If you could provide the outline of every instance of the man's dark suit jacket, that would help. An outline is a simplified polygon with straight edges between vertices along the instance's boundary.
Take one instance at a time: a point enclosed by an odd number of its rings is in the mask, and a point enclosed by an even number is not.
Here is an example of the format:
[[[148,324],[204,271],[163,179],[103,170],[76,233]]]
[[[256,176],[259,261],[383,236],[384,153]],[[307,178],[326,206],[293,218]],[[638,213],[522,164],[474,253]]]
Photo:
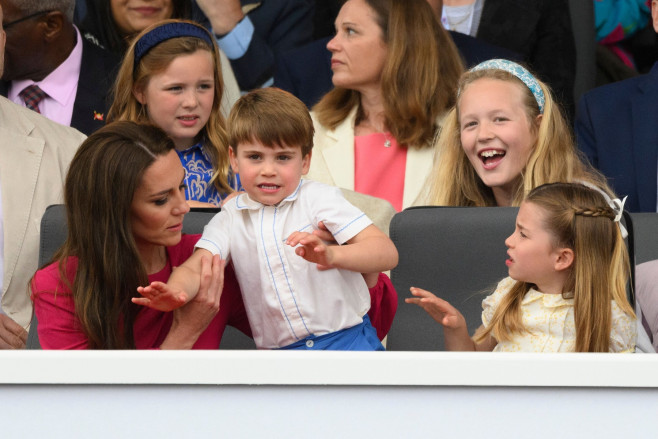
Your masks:
[[[97,46],[83,37],[82,59],[80,73],[70,126],[85,134],[89,135],[104,125],[111,102],[110,97],[112,88],[120,60],[110,52]],[[7,97],[9,88],[9,82],[0,81],[0,95]]]
[[[274,85],[292,93],[305,103],[310,109],[326,93],[332,89],[331,53],[327,50],[326,45],[331,38],[327,37],[313,42],[303,47],[285,53],[278,58],[274,79]],[[448,31],[468,67],[475,65],[483,61],[494,58],[503,58],[518,61],[520,56],[510,50],[498,47],[460,33]]]
[[[657,203],[658,125],[656,118],[658,111],[658,62],[648,74],[610,84],[594,89],[583,95],[580,101],[575,126],[578,148],[584,152],[592,164],[602,172],[620,198],[629,195],[625,207],[632,212],[655,212]]]

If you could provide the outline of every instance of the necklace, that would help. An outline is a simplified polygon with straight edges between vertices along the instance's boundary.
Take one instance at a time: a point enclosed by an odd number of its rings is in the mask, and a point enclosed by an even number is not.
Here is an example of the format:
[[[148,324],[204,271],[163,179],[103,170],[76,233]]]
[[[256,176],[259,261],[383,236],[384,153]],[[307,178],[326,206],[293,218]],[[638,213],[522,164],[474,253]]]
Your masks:
[[[372,123],[368,121],[365,121],[360,124],[360,126],[366,129],[367,133],[360,133],[363,134],[382,134],[384,137],[384,147],[389,148],[392,146],[392,142],[393,136],[386,130],[383,125],[382,128],[378,128]]]
[[[384,145],[384,147],[388,148],[391,147],[391,141],[389,137],[389,134],[385,132],[386,133],[383,133],[385,138]]]

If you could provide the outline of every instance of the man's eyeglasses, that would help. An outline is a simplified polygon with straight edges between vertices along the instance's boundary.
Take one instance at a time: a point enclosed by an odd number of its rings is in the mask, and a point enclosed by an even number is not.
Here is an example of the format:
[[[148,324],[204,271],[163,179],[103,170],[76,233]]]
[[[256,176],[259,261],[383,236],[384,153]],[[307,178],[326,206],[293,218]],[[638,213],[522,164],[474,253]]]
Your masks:
[[[5,30],[6,30],[12,26],[19,23],[39,16],[48,14],[49,13],[55,11],[53,10],[47,10],[43,11],[37,12],[30,14],[21,18],[7,23],[3,23],[2,25],[4,29]]]

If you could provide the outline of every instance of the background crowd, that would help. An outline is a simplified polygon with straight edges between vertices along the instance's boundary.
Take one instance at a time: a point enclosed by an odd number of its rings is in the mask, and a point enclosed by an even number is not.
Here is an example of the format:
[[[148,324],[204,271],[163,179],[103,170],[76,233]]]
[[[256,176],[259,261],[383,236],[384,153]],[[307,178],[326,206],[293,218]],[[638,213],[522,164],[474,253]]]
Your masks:
[[[658,0],[525,0],[67,0],[0,0],[3,32],[1,36],[0,127],[1,259],[0,348],[24,348],[35,302],[42,340],[58,340],[45,346],[63,348],[217,348],[227,323],[250,335],[261,334],[229,263],[225,272],[219,258],[204,259],[198,272],[199,294],[172,313],[141,309],[130,301],[138,286],[162,281],[191,254],[199,236],[181,238],[178,226],[189,207],[217,207],[246,189],[231,158],[229,114],[241,95],[273,85],[299,98],[310,111],[313,139],[304,178],[340,188],[340,193],[386,234],[392,215],[415,205],[520,206],[535,188],[557,182],[582,185],[600,194],[582,203],[597,203],[601,218],[614,221],[617,212],[599,204],[626,197],[625,209],[635,213],[658,211],[658,128],[649,118],[658,102],[657,46]],[[36,276],[40,219],[47,205],[66,202],[70,236],[52,264]],[[371,298],[368,316],[381,340],[394,319],[395,292],[386,274],[362,273]],[[658,269],[645,266],[637,295],[645,317],[638,325],[658,346],[658,325],[653,282],[646,282]],[[623,338],[609,343],[621,351],[632,351],[635,338],[623,316],[636,319],[628,305],[611,286],[602,319],[610,320],[609,303],[615,301],[615,321],[623,321]],[[573,335],[579,350],[608,350],[609,341],[583,342],[584,327],[598,323],[577,307],[563,318],[575,320],[580,336]],[[281,146],[280,124],[257,142]],[[323,239],[340,241],[321,224],[310,224]],[[560,284],[580,292],[582,277]],[[135,204],[145,190],[155,193],[144,198],[140,217]],[[69,295],[44,296],[43,291],[70,290]],[[560,273],[580,270],[577,264],[566,264]],[[126,144],[139,144],[139,151],[126,151]],[[436,320],[445,326],[443,307]],[[609,264],[623,264],[621,255]],[[525,282],[538,286],[531,275]]]

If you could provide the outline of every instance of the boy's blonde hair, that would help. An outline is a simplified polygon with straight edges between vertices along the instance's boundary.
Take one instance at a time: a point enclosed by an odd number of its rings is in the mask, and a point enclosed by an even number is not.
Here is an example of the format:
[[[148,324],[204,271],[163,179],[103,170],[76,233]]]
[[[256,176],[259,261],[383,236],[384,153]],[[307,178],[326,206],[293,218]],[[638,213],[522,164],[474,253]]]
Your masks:
[[[219,52],[215,42],[211,46],[205,39],[189,36],[175,37],[161,42],[149,50],[139,61],[136,67],[134,63],[136,45],[144,35],[159,27],[173,23],[187,23],[196,26],[202,31],[207,33],[206,29],[196,23],[185,20],[165,20],[146,28],[132,41],[124,57],[117,76],[114,88],[114,99],[108,114],[108,123],[112,121],[125,120],[142,123],[150,123],[146,108],[136,99],[134,91],[144,91],[151,77],[166,70],[173,60],[178,57],[192,54],[199,50],[207,51],[212,54],[214,77],[214,97],[209,119],[199,134],[200,140],[204,140],[204,149],[210,158],[214,173],[210,181],[220,193],[229,193],[233,191],[229,184],[228,140],[225,128],[226,124],[220,108],[224,87],[221,73]],[[211,34],[208,41],[215,41]]]
[[[459,95],[471,84],[480,79],[485,78],[514,83],[523,90],[525,113],[537,139],[522,173],[518,180],[519,184],[512,198],[512,206],[518,206],[531,189],[546,183],[557,182],[587,181],[612,194],[603,177],[584,161],[575,148],[570,129],[547,85],[536,79],[545,96],[544,112],[538,123],[539,108],[536,100],[530,89],[519,79],[510,73],[499,69],[484,69],[464,73],[459,82]],[[435,142],[436,148],[433,168],[428,181],[425,203],[433,205],[464,206],[497,206],[492,189],[483,183],[465,153],[461,143],[459,105],[459,97],[457,103],[449,112],[444,122],[442,130]]]
[[[277,88],[270,87],[254,90],[243,96],[234,104],[228,119],[228,136],[229,142],[235,153],[239,144],[257,141],[265,146],[272,147],[278,146],[301,147],[302,156],[309,154],[313,146],[314,127],[308,109],[298,98],[287,92]]]
[[[540,186],[532,190],[524,202],[534,204],[544,211],[543,224],[554,237],[554,247],[571,248],[575,255],[562,294],[566,298],[574,297],[574,316],[576,331],[575,352],[608,352],[612,321],[611,303],[613,299],[621,310],[630,316],[635,315],[627,299],[626,290],[630,270],[628,254],[616,217],[617,213],[610,207],[602,194],[581,184],[565,183],[555,183]],[[509,341],[514,334],[525,331],[521,314],[521,303],[525,295],[533,285],[518,281],[502,300],[486,329],[475,336],[476,343],[481,341],[490,334],[498,341]]]

